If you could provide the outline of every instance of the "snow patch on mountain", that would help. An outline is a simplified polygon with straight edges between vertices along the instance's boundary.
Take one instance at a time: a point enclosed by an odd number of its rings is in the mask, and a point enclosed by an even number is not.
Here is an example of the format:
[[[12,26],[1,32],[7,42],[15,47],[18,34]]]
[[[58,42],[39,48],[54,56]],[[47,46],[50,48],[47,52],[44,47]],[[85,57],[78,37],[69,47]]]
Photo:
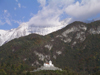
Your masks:
[[[4,30],[0,30],[0,36],[6,33],[8,31]]]
[[[14,29],[8,30],[0,30],[0,46],[1,46],[6,43],[12,40],[13,39],[18,38],[24,36],[26,36],[30,34],[35,33],[40,35],[44,35],[43,36],[58,30],[63,28],[64,26],[65,28],[65,25],[55,26],[49,27],[51,26],[47,27],[40,27],[32,25],[28,25],[28,23],[22,23],[19,27]]]

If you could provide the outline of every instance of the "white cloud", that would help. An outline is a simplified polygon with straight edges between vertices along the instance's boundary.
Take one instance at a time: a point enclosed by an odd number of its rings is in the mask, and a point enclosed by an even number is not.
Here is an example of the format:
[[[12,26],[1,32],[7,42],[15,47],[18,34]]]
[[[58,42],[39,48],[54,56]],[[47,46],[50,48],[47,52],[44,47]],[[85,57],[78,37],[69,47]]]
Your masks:
[[[100,0],[82,0],[79,2],[80,1],[74,2],[77,0],[36,0],[40,3],[41,9],[42,10],[39,10],[37,14],[33,15],[33,16],[28,22],[29,25],[40,26],[54,26],[61,25],[61,22],[59,22],[63,19],[61,19],[63,14],[65,19],[63,22],[66,21],[67,23],[65,24],[70,23],[74,21],[82,21],[86,20],[91,17],[93,17],[97,14],[100,13],[100,7],[99,9],[100,5]],[[66,19],[65,17],[66,15]]]
[[[16,20],[11,20],[15,23],[18,23],[19,25],[23,22]]]
[[[42,6],[42,10],[39,10],[38,13],[31,18],[28,23],[30,25],[35,24],[33,25],[40,26],[50,26],[61,25],[60,21],[60,17],[64,12],[64,10],[65,6],[66,6],[74,2],[74,0],[49,0],[47,1],[49,2],[45,1],[42,3],[43,0],[38,0],[38,1],[41,5]],[[45,4],[49,3],[48,4],[48,5]]]
[[[6,22],[2,22],[0,19],[0,25],[4,25],[5,23]]]
[[[4,14],[5,23],[6,23],[10,25],[11,25],[10,14],[11,13],[6,12],[8,13]]]
[[[11,25],[11,23],[10,19],[6,18],[6,23],[10,25]]]
[[[37,26],[38,24],[38,26],[42,26],[51,25],[49,26],[54,25],[56,24],[59,25],[59,14],[62,13],[57,10],[58,11],[57,15],[54,10],[50,9],[47,10],[47,8],[44,8],[44,9],[38,12],[38,14],[31,18],[29,22],[29,25],[33,24]],[[43,13],[43,11],[44,11],[44,12]]]
[[[21,8],[21,4],[19,3],[18,2],[18,7]]]
[[[26,8],[26,6],[22,6],[19,2],[18,5],[18,7],[20,8],[23,7],[21,8]],[[14,8],[15,10],[17,9],[15,8]]]
[[[4,10],[4,13],[7,13],[7,10]]]
[[[33,18],[34,15],[31,11],[30,16],[32,16]]]
[[[100,5],[100,0],[88,0],[90,1],[86,0],[88,1],[82,0],[82,2],[81,3],[77,2],[74,4],[72,4],[65,8],[67,9],[65,10],[67,14],[73,17],[73,18],[77,18],[79,20],[80,19],[81,20],[85,20],[98,14],[99,12],[100,14],[100,7],[99,9]]]
[[[18,2],[18,0],[15,1]]]
[[[11,25],[10,14],[7,10],[4,10],[4,14],[2,15],[0,20],[0,24],[3,25],[7,23],[7,24]]]
[[[21,18],[24,19],[26,17],[24,16]]]
[[[41,7],[45,6],[46,2],[46,0],[37,0],[41,5]]]
[[[14,23],[21,24],[22,23],[20,19],[20,21],[11,19],[11,17],[10,13],[6,10],[4,10],[4,14],[0,17],[0,25],[9,24],[7,25],[12,25],[12,21]],[[24,16],[23,19],[25,18]],[[15,15],[16,17],[16,14]]]
[[[13,9],[16,10],[16,7]]]

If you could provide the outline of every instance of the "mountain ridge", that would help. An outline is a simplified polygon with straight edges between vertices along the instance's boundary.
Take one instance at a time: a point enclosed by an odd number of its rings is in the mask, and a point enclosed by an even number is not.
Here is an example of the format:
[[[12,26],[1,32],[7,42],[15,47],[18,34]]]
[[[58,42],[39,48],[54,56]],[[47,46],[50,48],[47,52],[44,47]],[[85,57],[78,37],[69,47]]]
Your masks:
[[[44,62],[51,60],[52,60],[53,64],[58,67],[63,69],[66,67],[71,69],[81,74],[82,75],[86,75],[95,73],[99,71],[100,69],[100,63],[99,65],[100,59],[100,54],[99,56],[100,50],[100,28],[99,30],[100,25],[100,21],[96,21],[88,24],[81,22],[74,22],[66,26],[66,27],[54,32],[44,36],[36,34],[31,34],[27,36],[25,36],[18,38],[12,40],[8,42],[0,47],[0,62],[3,63],[8,64],[6,63],[14,64],[23,63],[28,65],[29,66],[38,68],[38,67],[42,66]]]
[[[5,31],[7,30],[0,30],[0,36],[1,34],[0,39],[0,46],[4,44],[4,43],[16,38],[23,37],[21,36],[26,36],[30,34],[35,33],[41,35],[46,35],[52,32],[62,28],[65,26],[63,25],[56,27],[57,26],[53,27],[34,27],[34,25],[30,25],[30,27],[27,23],[23,23],[17,28],[16,28],[9,30]]]

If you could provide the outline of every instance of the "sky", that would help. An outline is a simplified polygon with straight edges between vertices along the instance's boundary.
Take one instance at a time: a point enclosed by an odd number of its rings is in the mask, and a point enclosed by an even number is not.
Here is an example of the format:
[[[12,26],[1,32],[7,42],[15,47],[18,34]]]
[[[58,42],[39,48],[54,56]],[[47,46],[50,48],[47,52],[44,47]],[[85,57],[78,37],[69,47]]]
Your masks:
[[[100,0],[0,0],[0,29],[6,30],[10,30],[11,29],[16,28],[23,23],[25,23],[29,25],[40,26],[38,27],[49,26],[56,26],[61,25],[61,21],[65,19],[68,24],[75,21],[79,21],[94,20],[100,20]]]

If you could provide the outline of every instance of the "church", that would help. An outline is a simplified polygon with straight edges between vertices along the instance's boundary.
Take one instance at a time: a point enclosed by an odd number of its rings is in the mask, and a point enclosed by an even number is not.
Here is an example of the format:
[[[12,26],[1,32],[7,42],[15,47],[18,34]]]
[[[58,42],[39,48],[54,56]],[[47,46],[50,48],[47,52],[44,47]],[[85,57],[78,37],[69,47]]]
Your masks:
[[[50,59],[49,63],[44,63],[44,67],[54,67],[54,65],[53,65],[51,60]]]
[[[37,69],[33,71],[30,72],[34,72],[42,70],[58,70],[62,71],[63,70],[59,68],[54,66],[52,63],[51,59],[49,62],[50,63],[44,63],[44,65]]]

